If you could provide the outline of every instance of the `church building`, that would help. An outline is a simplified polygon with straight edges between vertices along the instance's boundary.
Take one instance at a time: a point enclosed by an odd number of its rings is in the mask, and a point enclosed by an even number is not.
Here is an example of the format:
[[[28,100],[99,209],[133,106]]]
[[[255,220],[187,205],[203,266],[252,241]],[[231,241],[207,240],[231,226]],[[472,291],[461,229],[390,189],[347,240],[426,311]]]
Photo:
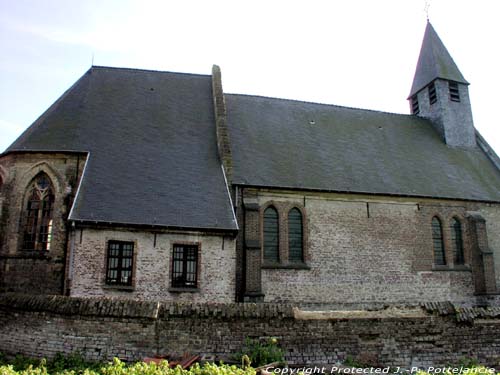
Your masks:
[[[446,301],[466,306],[500,302],[500,159],[474,127],[467,82],[431,24],[427,24],[413,83],[408,97],[411,114],[398,114],[268,97],[223,93],[220,67],[214,66],[211,75],[203,75],[93,66],[29,127],[0,157],[0,292],[8,292],[149,300],[208,302],[279,302],[308,306],[371,306]]]

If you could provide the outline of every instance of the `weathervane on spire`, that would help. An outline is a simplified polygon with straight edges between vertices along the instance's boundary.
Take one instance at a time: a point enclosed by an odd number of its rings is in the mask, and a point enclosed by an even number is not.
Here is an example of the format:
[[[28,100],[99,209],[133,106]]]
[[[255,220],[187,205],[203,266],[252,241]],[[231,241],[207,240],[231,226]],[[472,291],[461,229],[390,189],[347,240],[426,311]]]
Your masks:
[[[427,21],[429,21],[429,9],[431,4],[431,0],[425,0],[425,2],[424,11],[426,15]]]

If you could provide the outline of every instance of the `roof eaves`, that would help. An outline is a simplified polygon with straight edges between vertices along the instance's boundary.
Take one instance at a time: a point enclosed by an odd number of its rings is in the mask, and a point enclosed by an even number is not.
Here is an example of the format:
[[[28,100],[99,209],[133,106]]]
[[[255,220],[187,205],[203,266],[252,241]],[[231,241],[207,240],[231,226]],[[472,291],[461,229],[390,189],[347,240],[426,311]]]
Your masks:
[[[65,149],[59,150],[56,149],[52,150],[30,149],[14,149],[10,150],[7,150],[0,154],[0,158],[1,157],[12,154],[32,153],[51,154],[57,153],[60,154],[85,154],[85,155],[89,153],[88,151],[76,150]]]
[[[234,228],[210,227],[200,227],[180,226],[161,224],[140,223],[111,221],[95,220],[73,218],[68,220],[76,224],[93,227],[128,227],[139,228],[153,230],[171,230],[182,231],[201,232],[228,233],[237,234],[238,229]]]
[[[407,98],[407,100],[411,99],[413,97],[423,90],[432,83],[439,79],[451,82],[454,82],[462,84],[469,86],[470,84],[469,82],[465,80],[463,81],[459,81],[451,79],[444,77],[438,76],[426,84],[422,84],[418,89],[412,90],[411,90],[410,94]]]
[[[452,197],[411,194],[395,193],[383,193],[364,191],[352,191],[329,189],[316,188],[298,187],[289,186],[267,185],[248,184],[241,182],[233,182],[233,185],[247,188],[270,189],[276,189],[296,191],[319,192],[328,193],[345,194],[362,195],[385,196],[394,197],[435,199],[476,202],[491,203],[500,203],[500,200],[472,199],[468,198]]]

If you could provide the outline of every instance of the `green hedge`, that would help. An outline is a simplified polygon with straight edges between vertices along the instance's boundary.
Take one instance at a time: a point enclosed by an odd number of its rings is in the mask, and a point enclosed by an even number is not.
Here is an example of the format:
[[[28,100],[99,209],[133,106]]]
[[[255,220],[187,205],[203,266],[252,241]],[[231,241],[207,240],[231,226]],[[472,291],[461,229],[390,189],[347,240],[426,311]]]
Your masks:
[[[4,365],[0,366],[0,375],[75,375],[79,374],[86,375],[256,375],[255,369],[251,368],[242,369],[237,367],[224,364],[217,365],[212,363],[207,363],[202,366],[198,364],[193,365],[189,370],[184,370],[180,367],[170,368],[165,360],[159,364],[139,362],[132,364],[127,364],[115,358],[113,362],[99,367],[95,366],[88,368],[56,369],[50,370],[50,366],[43,359],[38,365],[28,364],[26,369],[16,370],[14,364]]]

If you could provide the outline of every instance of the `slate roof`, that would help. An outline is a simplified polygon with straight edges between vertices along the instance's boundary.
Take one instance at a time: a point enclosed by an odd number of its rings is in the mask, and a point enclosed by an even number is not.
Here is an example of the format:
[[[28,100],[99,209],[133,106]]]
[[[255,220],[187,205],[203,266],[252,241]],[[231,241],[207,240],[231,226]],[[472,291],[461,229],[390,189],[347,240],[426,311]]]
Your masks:
[[[230,94],[226,95],[227,119],[232,144],[233,166],[233,183],[243,185],[378,194],[388,194],[423,197],[435,197],[500,202],[500,173],[479,147],[469,149],[448,147],[441,139],[429,121],[412,115],[404,115],[274,98]]]
[[[453,59],[436,32],[430,22],[428,22],[426,28],[416,69],[412,86],[409,97],[411,97],[437,78],[454,81],[460,83],[469,84],[465,79],[455,63]]]
[[[231,230],[237,229],[227,187],[218,157],[210,76],[101,67],[93,67],[71,88],[15,142],[5,151],[88,151],[89,155],[80,188],[70,219],[76,220],[191,228]]]

